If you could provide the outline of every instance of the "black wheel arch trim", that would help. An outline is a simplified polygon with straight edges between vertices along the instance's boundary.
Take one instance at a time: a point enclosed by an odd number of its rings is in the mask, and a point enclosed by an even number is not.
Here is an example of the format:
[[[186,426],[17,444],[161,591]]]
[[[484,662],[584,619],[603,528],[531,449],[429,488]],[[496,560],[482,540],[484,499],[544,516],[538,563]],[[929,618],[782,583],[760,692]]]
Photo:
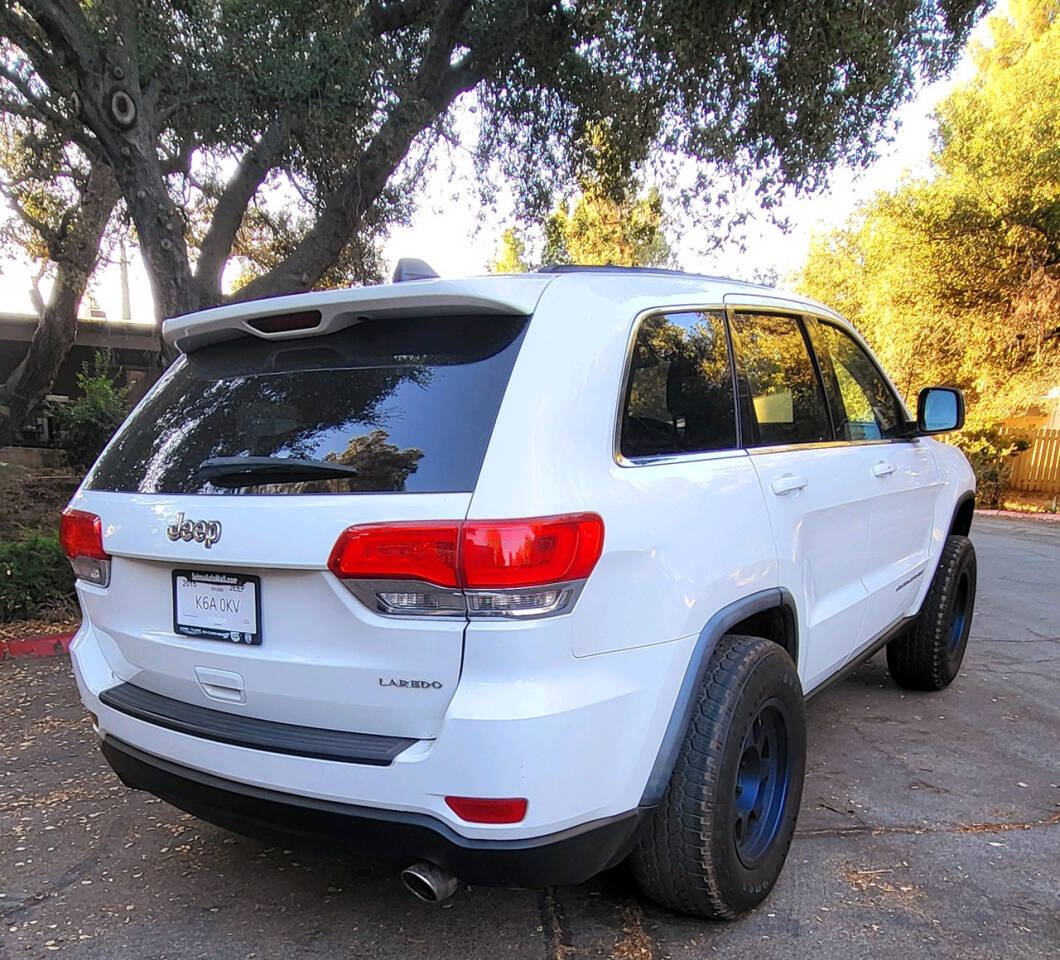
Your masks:
[[[674,707],[641,799],[641,807],[652,807],[658,804],[669,782],[694,709],[695,699],[709,660],[718,642],[732,627],[753,614],[777,608],[787,609],[797,629],[798,622],[794,597],[786,588],[776,587],[757,592],[725,606],[709,619],[700,634],[683,678]],[[838,674],[844,675],[873,655],[914,619],[915,615],[890,627],[854,655]],[[975,492],[966,492],[957,499],[952,512],[949,535],[960,511],[970,502],[974,510]],[[834,677],[810,691],[814,695],[832,684]],[[930,572],[933,577],[938,563],[938,559]]]
[[[694,711],[697,693],[702,683],[710,657],[721,638],[740,622],[755,614],[779,608],[787,608],[797,626],[796,606],[793,595],[783,587],[775,587],[756,592],[727,605],[715,613],[701,630],[683,677],[674,706],[640,802],[640,808],[653,807],[659,803],[669,782]]]
[[[958,517],[967,505],[971,505],[972,516],[974,516],[974,512],[976,496],[974,491],[967,491],[958,497],[955,503],[952,511],[950,524],[948,530],[947,535],[953,535]],[[969,517],[968,527],[970,532],[972,517]],[[960,534],[961,535],[968,536],[968,531]]]

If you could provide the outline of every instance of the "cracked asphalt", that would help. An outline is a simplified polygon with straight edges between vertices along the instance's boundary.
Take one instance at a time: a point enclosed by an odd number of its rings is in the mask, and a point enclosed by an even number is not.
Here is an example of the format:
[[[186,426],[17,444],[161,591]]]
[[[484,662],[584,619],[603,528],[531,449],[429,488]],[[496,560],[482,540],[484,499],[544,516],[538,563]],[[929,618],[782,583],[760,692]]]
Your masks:
[[[441,908],[422,905],[405,892],[396,877],[350,857],[316,850],[273,847],[208,826],[149,796],[124,789],[102,760],[64,658],[0,662],[0,881],[0,958],[39,957],[62,951],[84,958],[183,958],[398,957],[658,960],[696,957],[825,958],[1056,958],[1060,952],[1060,524],[977,517],[972,534],[979,554],[979,595],[968,655],[961,676],[942,695],[906,694],[891,684],[880,656],[810,703],[808,774],[797,835],[781,882],[761,909],[735,923],[711,924],[665,912],[639,897],[621,868],[580,887],[545,890],[463,889]]]

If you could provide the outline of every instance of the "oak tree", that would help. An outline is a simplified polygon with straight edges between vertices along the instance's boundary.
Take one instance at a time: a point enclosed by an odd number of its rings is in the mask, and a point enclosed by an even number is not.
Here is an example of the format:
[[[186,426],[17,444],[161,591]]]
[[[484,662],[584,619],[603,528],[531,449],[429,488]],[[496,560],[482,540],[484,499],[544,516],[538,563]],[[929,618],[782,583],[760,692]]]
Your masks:
[[[778,0],[682,0],[658,5],[636,0],[248,0],[11,0],[0,7],[0,110],[62,141],[66,150],[113,177],[140,244],[159,317],[180,314],[224,300],[222,274],[256,208],[269,212],[253,226],[277,237],[280,254],[253,268],[235,295],[251,299],[307,290],[323,282],[355,243],[404,215],[437,142],[455,137],[451,121],[454,102],[472,93],[479,131],[472,145],[485,194],[503,178],[517,186],[522,213],[539,216],[578,168],[585,131],[605,121],[611,126],[617,164],[627,173],[647,157],[695,157],[702,163],[699,196],[725,203],[725,191],[707,189],[721,177],[754,184],[765,207],[788,189],[813,189],[838,161],[869,159],[893,110],[917,85],[949,67],[986,0],[825,0],[811,5]]]

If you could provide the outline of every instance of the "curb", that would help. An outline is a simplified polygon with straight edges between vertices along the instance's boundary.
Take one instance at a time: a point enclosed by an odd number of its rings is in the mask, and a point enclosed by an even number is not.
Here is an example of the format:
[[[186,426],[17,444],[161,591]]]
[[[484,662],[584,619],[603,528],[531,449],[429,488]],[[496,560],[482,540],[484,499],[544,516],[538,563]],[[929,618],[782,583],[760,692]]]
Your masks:
[[[1020,511],[997,509],[980,509],[975,510],[976,515],[987,517],[994,517],[1004,519],[1022,519],[1050,523],[1060,523],[1060,514],[1041,512]]]
[[[74,636],[74,631],[33,637],[19,640],[0,640],[0,661],[22,657],[47,657],[68,653],[71,640]]]

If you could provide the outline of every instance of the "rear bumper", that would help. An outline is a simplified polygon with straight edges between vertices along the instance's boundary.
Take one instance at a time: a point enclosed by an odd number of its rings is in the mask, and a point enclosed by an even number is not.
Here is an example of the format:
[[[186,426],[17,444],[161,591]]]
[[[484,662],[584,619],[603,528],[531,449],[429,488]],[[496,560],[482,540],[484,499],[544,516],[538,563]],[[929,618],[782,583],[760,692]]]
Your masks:
[[[618,864],[632,848],[639,824],[649,810],[639,809],[544,836],[517,840],[487,840],[464,838],[439,820],[426,815],[357,806],[313,798],[296,796],[227,780],[147,754],[108,735],[102,741],[102,752],[122,781],[131,788],[145,790],[202,819],[235,831],[255,835],[280,835],[329,841],[401,867],[422,859],[436,863],[468,883],[535,887],[580,883],[604,869]]]
[[[570,656],[569,624],[525,630],[503,637],[476,638],[468,643],[462,679],[435,739],[415,741],[386,764],[367,762],[358,734],[344,735],[343,743],[308,743],[305,738],[322,732],[299,726],[297,744],[287,727],[277,730],[250,692],[247,705],[222,705],[201,695],[198,703],[169,703],[115,702],[125,683],[141,686],[138,670],[124,661],[115,640],[86,620],[71,647],[74,672],[84,705],[95,715],[99,736],[125,743],[146,755],[233,784],[278,794],[294,803],[319,801],[445,827],[443,833],[467,840],[506,843],[556,837],[587,825],[620,818],[641,805],[644,787],[670,712],[668,691],[677,687],[689,654],[686,643],[675,642],[604,656],[576,659]],[[463,821],[444,801],[448,795],[476,797],[527,797],[527,816],[518,824],[482,824]],[[159,639],[157,655],[176,672],[192,676],[195,665],[214,666],[212,640],[171,650]],[[195,706],[210,708],[206,728]]]

